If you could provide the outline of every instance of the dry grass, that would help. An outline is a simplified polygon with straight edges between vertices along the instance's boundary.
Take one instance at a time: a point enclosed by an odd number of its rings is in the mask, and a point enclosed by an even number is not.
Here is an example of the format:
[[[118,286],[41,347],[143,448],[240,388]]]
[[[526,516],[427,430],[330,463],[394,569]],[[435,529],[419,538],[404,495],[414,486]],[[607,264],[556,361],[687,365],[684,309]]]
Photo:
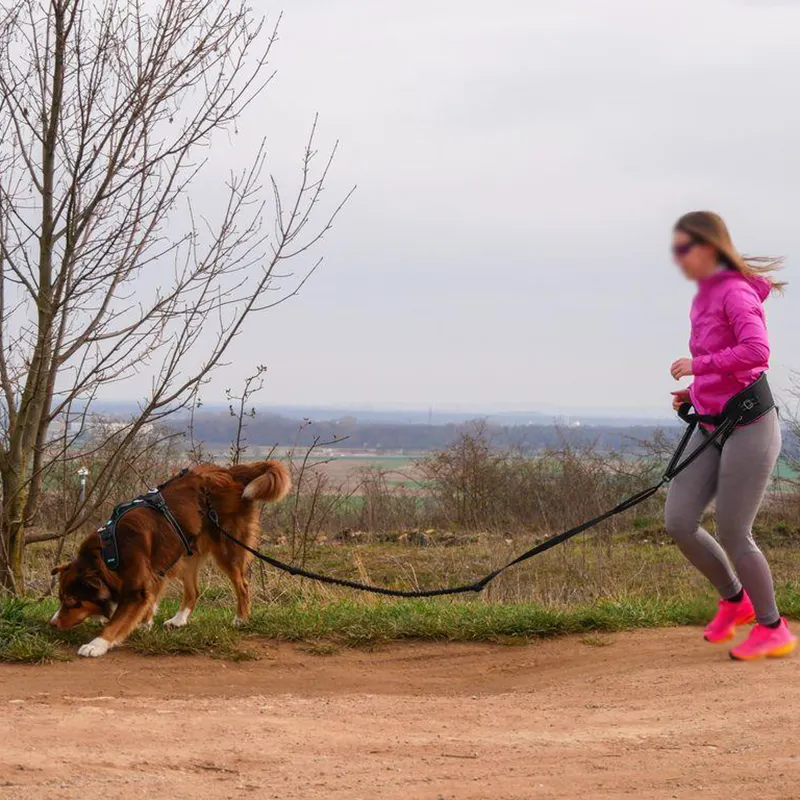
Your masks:
[[[529,603],[567,607],[620,597],[689,597],[708,592],[704,579],[688,564],[675,545],[635,533],[615,535],[611,540],[587,534],[509,570],[488,587],[481,597],[484,601],[502,603]],[[305,566],[324,573],[401,589],[417,589],[460,584],[484,575],[533,543],[528,537],[502,538],[486,534],[462,545],[417,547],[398,543],[375,543],[352,545],[319,544],[309,555]],[[354,592],[284,575],[255,561],[250,575],[254,601],[263,604],[284,604],[315,601],[326,602],[354,596]],[[800,551],[794,545],[780,545],[766,548],[777,584],[800,582]],[[53,545],[41,545],[31,549],[30,580],[33,595],[41,597],[49,592]],[[227,579],[210,564],[203,575],[203,602],[231,602],[232,596]],[[288,545],[264,547],[270,554],[287,560],[291,556]],[[178,596],[180,588],[174,585],[168,594]]]

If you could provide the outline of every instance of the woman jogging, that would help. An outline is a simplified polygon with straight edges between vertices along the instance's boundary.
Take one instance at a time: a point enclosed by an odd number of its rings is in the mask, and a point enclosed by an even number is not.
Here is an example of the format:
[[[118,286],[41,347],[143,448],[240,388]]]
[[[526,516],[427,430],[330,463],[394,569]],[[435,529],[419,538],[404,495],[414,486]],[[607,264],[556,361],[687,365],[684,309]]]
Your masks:
[[[781,450],[781,431],[775,407],[753,422],[736,428],[721,448],[712,445],[671,483],[666,503],[666,528],[686,557],[714,586],[721,598],[716,616],[703,631],[706,641],[717,643],[732,640],[738,626],[756,622],[746,639],[730,651],[731,658],[745,660],[788,655],[795,648],[796,640],[776,607],[773,582],[768,563],[752,537],[752,526]],[[691,310],[690,358],[680,358],[670,366],[674,380],[695,376],[689,389],[674,392],[673,408],[690,401],[699,415],[719,415],[730,398],[754,383],[768,368],[769,346],[762,304],[771,292],[783,287],[769,275],[780,263],[773,259],[744,258],[736,251],[724,221],[712,212],[692,212],[680,218],[673,229],[673,257],[687,278],[698,283]],[[703,512],[715,497],[719,543],[699,525]],[[708,430],[698,429],[689,448],[700,446]]]

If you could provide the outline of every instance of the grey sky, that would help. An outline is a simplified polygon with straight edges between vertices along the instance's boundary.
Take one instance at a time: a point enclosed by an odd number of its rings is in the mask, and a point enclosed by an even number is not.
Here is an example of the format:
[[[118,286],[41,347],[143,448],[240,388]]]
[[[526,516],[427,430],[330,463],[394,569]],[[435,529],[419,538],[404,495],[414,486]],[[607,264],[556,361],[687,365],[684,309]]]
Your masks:
[[[342,141],[330,188],[332,196],[358,183],[358,191],[322,248],[326,263],[298,299],[251,322],[230,366],[205,393],[209,399],[263,361],[271,367],[263,402],[492,408],[556,405],[656,409],[668,403],[670,362],[686,353],[690,291],[671,264],[668,252],[669,228],[677,215],[693,208],[713,208],[726,216],[740,250],[788,256],[789,293],[769,305],[775,380],[786,388],[790,367],[800,368],[800,225],[800,112],[795,85],[800,71],[800,3],[729,0],[605,0],[495,0],[491,4],[472,0],[291,0],[275,53],[276,81],[241,125],[234,152],[244,154],[266,134],[279,174],[296,162],[314,111],[321,112],[320,144]],[[204,178],[209,188],[231,163],[218,163]],[[270,14],[278,8],[262,0],[253,4]]]

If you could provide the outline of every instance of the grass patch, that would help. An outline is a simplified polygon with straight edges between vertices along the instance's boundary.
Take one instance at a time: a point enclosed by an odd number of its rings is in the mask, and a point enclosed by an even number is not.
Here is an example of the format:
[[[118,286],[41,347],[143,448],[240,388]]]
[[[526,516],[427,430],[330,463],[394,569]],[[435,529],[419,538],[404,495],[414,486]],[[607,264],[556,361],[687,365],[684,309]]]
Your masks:
[[[24,600],[12,598],[0,601],[0,662],[43,663],[66,658],[66,653],[62,647],[63,642],[73,643],[75,638],[66,633],[59,637],[54,635],[55,631],[47,624],[55,609],[55,603],[36,603]]]
[[[625,598],[574,608],[554,608],[527,603],[515,604],[496,604],[481,602],[413,601],[368,603],[343,601],[327,604],[299,605],[258,609],[245,630],[272,639],[290,641],[330,641],[349,646],[356,646],[402,640],[467,641],[500,642],[509,638],[535,639],[570,634],[583,634],[591,632],[611,632],[638,628],[698,624],[706,620],[712,607],[711,599],[704,597],[687,600]]]
[[[679,597],[622,596],[572,607],[524,603],[455,602],[444,600],[397,601],[341,600],[330,602],[294,602],[283,605],[257,605],[249,623],[239,630],[231,626],[233,613],[228,603],[222,605],[205,597],[187,626],[179,630],[163,630],[163,620],[175,612],[177,605],[173,599],[164,603],[152,630],[134,632],[124,647],[144,655],[200,654],[223,659],[240,660],[257,657],[249,643],[256,638],[301,643],[306,652],[327,656],[346,646],[364,647],[405,640],[489,642],[509,645],[562,635],[579,635],[583,644],[600,647],[608,643],[600,634],[637,629],[701,624],[707,621],[715,606],[712,595],[699,593]],[[46,624],[55,607],[53,601],[39,602],[8,599],[0,602],[0,661],[39,663],[71,657],[79,644],[90,640],[99,630],[99,623],[88,623],[70,631],[59,631]],[[778,587],[778,600],[783,613],[800,619],[800,585],[788,583]]]
[[[375,603],[346,600],[329,603],[316,602],[257,607],[248,625],[238,630],[232,627],[230,608],[206,603],[198,608],[187,627],[177,630],[164,630],[162,621],[174,612],[174,603],[166,603],[152,629],[135,631],[124,646],[143,655],[206,655],[235,661],[257,657],[247,645],[254,637],[303,643],[305,651],[327,656],[343,646],[367,646],[403,640],[462,641],[513,644],[553,636],[618,631],[639,628],[701,623],[713,607],[710,599],[676,600],[625,598],[572,609],[561,609],[530,604],[495,604],[482,602],[416,601],[383,601]],[[41,663],[70,657],[79,644],[90,640],[99,631],[99,623],[90,623],[66,632],[50,628],[46,623],[53,610],[53,604],[7,600],[0,605],[0,661]]]
[[[126,647],[144,655],[204,655],[229,660],[240,661],[253,659],[257,656],[251,651],[241,647],[241,634],[230,626],[230,621],[223,622],[201,614],[193,623],[179,630],[165,630],[160,624],[147,631],[137,631],[127,640]]]
[[[200,608],[186,627],[168,630],[163,627],[163,622],[177,611],[177,605],[174,601],[162,604],[153,626],[148,630],[140,629],[134,632],[126,643],[126,647],[144,655],[204,655],[228,660],[239,661],[252,659],[256,657],[252,651],[242,647],[242,637],[240,631],[232,626],[230,609],[217,605],[210,605]]]

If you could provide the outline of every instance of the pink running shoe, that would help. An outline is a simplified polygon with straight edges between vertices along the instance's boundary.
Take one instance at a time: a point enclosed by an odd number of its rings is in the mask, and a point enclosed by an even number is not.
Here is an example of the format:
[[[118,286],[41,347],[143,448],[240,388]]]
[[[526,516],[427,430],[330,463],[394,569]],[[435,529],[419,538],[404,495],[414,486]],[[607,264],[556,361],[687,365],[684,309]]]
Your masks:
[[[727,641],[734,637],[738,626],[749,624],[755,620],[755,612],[749,597],[744,593],[742,600],[735,603],[724,599],[720,599],[717,613],[714,618],[704,629],[704,640],[713,643],[719,643]]]
[[[797,640],[790,631],[786,620],[781,617],[781,624],[776,628],[772,628],[759,624],[754,626],[746,640],[730,651],[730,657],[735,660],[748,661],[768,657],[776,658],[788,655],[796,648]]]

